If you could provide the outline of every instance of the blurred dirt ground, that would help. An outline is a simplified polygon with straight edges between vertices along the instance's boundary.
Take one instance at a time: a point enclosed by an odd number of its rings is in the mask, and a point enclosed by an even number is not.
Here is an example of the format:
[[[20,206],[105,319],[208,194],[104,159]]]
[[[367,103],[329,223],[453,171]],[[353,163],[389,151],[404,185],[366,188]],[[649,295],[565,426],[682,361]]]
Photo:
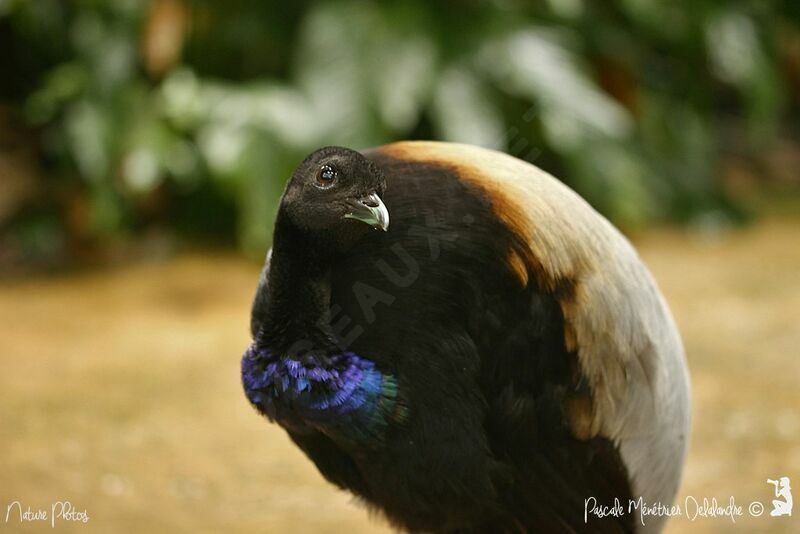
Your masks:
[[[195,254],[160,263],[0,284],[0,531],[50,531],[46,524],[21,524],[14,515],[4,523],[7,504],[15,500],[33,509],[50,507],[52,501],[67,500],[90,514],[89,524],[57,523],[58,530],[81,532],[389,532],[387,527],[325,481],[279,429],[259,418],[244,400],[239,383],[239,359],[248,342],[248,311],[259,267],[233,256]],[[758,499],[770,509],[772,494],[766,479],[789,475],[800,495],[800,220],[772,219],[722,237],[704,239],[673,231],[648,232],[634,240],[668,298],[683,333],[693,378],[694,422],[691,450],[679,504],[688,495],[727,502],[732,495],[745,513],[734,525],[727,519],[673,519],[668,532],[800,532],[800,508],[793,518],[748,517],[748,503]]]

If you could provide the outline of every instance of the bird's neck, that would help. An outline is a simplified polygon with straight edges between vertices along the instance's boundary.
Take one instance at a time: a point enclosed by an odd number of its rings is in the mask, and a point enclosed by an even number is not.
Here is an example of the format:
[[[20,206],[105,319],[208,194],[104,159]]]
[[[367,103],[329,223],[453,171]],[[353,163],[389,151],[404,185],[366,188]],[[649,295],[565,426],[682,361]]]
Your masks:
[[[330,295],[330,256],[312,244],[290,225],[284,223],[278,217],[266,289],[266,306],[261,328],[242,360],[242,380],[247,397],[260,412],[291,430],[302,431],[309,428],[316,428],[345,446],[380,443],[389,422],[402,422],[406,416],[405,406],[399,399],[398,386],[395,378],[380,371],[374,362],[339,347],[329,321]]]
[[[295,356],[302,352],[326,353],[336,349],[335,338],[329,323],[330,293],[330,275],[331,255],[306,237],[282,216],[277,219],[267,283],[266,307],[262,331],[257,333],[257,343],[285,356]]]

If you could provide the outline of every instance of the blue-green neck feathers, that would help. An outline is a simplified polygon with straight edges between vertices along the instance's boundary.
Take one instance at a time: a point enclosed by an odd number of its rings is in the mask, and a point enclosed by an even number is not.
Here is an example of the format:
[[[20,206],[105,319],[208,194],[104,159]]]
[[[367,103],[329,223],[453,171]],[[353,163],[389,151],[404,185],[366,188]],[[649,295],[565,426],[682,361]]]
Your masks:
[[[242,358],[241,367],[243,385],[247,397],[259,412],[291,431],[317,430],[345,446],[368,447],[383,441],[389,424],[403,421],[406,415],[405,405],[399,400],[398,385],[395,377],[381,372],[373,361],[340,349],[335,341],[337,337],[329,323],[331,283],[330,274],[331,249],[308,237],[287,215],[282,204],[276,220],[272,253],[259,284],[253,308],[251,329],[255,340]],[[311,346],[302,351],[296,348],[300,339]]]
[[[247,398],[262,414],[288,428],[313,427],[336,440],[358,445],[370,445],[381,441],[390,422],[400,422],[406,417],[405,407],[399,400],[396,380],[393,376],[381,373],[373,362],[350,352],[327,357],[325,362],[303,363],[290,357],[273,355],[269,349],[261,349],[254,344],[249,347],[242,360],[242,379]]]

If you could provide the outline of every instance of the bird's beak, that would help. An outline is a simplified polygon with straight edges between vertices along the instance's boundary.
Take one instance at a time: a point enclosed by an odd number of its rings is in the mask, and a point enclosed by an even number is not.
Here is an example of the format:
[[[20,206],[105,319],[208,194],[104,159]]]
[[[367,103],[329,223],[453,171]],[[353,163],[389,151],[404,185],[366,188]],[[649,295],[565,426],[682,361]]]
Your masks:
[[[387,209],[380,197],[375,192],[352,202],[349,210],[343,217],[348,218],[364,222],[374,228],[387,231],[389,226],[389,214]]]

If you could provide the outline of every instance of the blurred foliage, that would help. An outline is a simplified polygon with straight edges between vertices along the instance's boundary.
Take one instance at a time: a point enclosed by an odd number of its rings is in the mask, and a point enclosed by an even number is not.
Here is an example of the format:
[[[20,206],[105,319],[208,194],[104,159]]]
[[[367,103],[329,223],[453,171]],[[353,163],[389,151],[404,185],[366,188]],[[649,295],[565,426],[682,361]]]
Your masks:
[[[43,163],[43,185],[34,222],[23,231],[40,235],[43,222],[52,231],[86,242],[160,226],[199,235],[238,236],[239,245],[248,253],[262,254],[270,236],[270,223],[285,180],[301,157],[323,144],[367,147],[402,138],[435,138],[495,147],[529,160],[562,178],[613,220],[628,227],[655,220],[730,217],[736,212],[721,177],[723,159],[729,154],[756,162],[772,147],[800,137],[800,4],[795,0],[756,2],[720,0],[680,0],[659,3],[642,0],[454,1],[369,2],[361,0],[319,2],[151,0],[0,0],[0,44],[6,53],[1,60],[0,109],[12,109],[14,126],[33,132]]]

